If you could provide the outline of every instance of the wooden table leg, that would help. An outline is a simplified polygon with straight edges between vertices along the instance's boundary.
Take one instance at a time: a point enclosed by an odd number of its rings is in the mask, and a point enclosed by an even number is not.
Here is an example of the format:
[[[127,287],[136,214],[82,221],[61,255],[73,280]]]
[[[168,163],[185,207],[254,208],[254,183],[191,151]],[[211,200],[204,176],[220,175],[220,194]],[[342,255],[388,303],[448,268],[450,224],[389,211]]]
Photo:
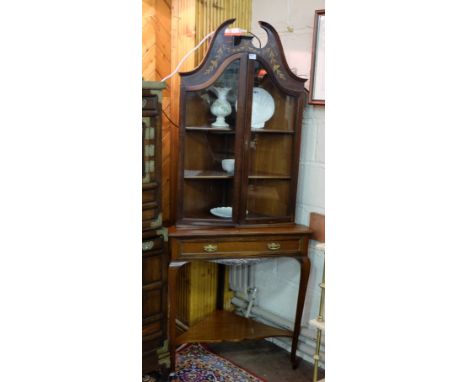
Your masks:
[[[168,269],[168,336],[169,342],[170,364],[170,371],[171,373],[175,371],[176,361],[175,354],[176,356],[176,339],[177,333],[176,333],[177,301],[177,292],[176,288],[177,282],[177,276],[179,268],[187,262],[170,262]]]
[[[301,325],[301,321],[303,312],[305,297],[307,289],[308,282],[310,270],[310,259],[306,256],[302,256],[304,257],[296,258],[300,263],[301,268],[299,288],[296,311],[293,336],[292,340],[291,355],[291,361],[293,369],[296,369],[298,365],[297,360],[296,354],[298,343],[298,338],[300,333]]]

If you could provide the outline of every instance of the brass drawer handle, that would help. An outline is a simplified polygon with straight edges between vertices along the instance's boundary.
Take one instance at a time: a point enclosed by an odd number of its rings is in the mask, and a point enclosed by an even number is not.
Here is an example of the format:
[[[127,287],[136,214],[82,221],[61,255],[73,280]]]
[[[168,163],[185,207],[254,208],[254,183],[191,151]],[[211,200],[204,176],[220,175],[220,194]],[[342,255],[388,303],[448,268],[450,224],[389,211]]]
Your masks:
[[[272,250],[273,251],[280,249],[281,246],[280,243],[274,242],[272,242],[267,244],[268,249]]]
[[[153,248],[155,243],[153,242],[155,241],[147,241],[142,243],[142,247],[143,251],[147,251],[152,249]]]
[[[205,252],[213,252],[217,251],[218,247],[216,244],[207,244],[209,245],[205,245],[203,248]]]

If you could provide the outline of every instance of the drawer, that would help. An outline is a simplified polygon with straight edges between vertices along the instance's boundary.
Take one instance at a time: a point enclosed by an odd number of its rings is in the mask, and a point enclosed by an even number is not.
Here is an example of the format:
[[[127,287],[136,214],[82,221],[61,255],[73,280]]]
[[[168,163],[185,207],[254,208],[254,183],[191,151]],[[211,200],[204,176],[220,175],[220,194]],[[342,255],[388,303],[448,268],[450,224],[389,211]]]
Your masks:
[[[142,99],[142,109],[145,110],[152,110],[157,109],[158,99],[158,97],[156,96],[143,96]]]
[[[301,248],[301,239],[291,239],[279,240],[275,239],[267,240],[246,241],[241,238],[235,241],[219,241],[215,240],[199,242],[190,241],[182,242],[181,245],[181,252],[183,255],[200,254],[226,255],[235,254],[254,255],[260,253],[282,253],[299,252]]]
[[[146,204],[147,203],[156,202],[158,198],[159,192],[158,188],[156,187],[153,189],[143,190],[142,193],[142,203]]]
[[[156,228],[160,226],[162,222],[157,221],[159,217],[160,213],[159,203],[147,203],[143,205],[142,214],[142,229]]]
[[[142,335],[143,337],[156,334],[160,334],[162,326],[162,322],[159,320],[160,321],[156,321],[149,324],[143,325],[142,330]]]
[[[147,317],[156,315],[162,313],[162,293],[161,288],[155,288],[155,289],[143,291],[143,301],[142,306],[143,304],[142,313],[143,319],[147,318]]]
[[[143,273],[142,277],[143,281],[143,285],[145,285],[163,280],[162,279],[163,255],[159,253],[154,254],[143,257],[143,265],[142,263]]]
[[[158,236],[153,238],[148,239],[144,239],[142,243],[142,249],[144,256],[146,252],[153,251],[159,251],[163,249],[164,237],[162,236]]]
[[[162,346],[164,340],[163,336],[161,332],[147,336],[143,337],[142,349],[143,353],[145,353],[152,350],[155,350],[161,346]]]
[[[143,350],[142,359],[142,374],[144,375],[158,370],[159,368],[157,349],[158,348],[155,348],[148,352],[144,352]]]

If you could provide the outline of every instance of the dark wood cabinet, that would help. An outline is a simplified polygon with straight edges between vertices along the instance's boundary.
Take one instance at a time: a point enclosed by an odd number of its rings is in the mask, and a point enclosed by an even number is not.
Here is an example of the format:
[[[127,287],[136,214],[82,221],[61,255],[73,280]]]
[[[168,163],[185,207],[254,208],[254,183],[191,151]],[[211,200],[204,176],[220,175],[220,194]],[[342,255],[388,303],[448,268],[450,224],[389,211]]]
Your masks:
[[[193,71],[181,74],[180,118],[177,225],[252,225],[294,222],[302,116],[305,99],[304,79],[295,76],[287,66],[279,38],[276,32],[268,23],[260,22],[268,36],[267,46],[260,48],[253,47],[250,36],[237,37],[223,35],[230,20],[218,29],[207,55],[200,66]]]
[[[291,362],[296,366],[296,353],[305,296],[310,268],[308,245],[311,233],[308,227],[294,224],[302,117],[305,98],[304,79],[295,76],[288,67],[278,35],[270,24],[259,22],[268,35],[268,43],[262,47],[254,47],[251,36],[225,36],[225,29],[235,20],[228,20],[219,27],[214,36],[206,57],[196,70],[181,74],[181,85],[177,191],[176,225],[169,229],[170,259],[168,272],[169,302],[169,332],[171,368],[175,369],[175,347],[181,343],[231,341],[279,336],[292,337]],[[210,261],[215,260],[272,258],[292,257],[300,263],[300,281],[293,332],[268,326],[222,310],[223,298],[218,298],[218,310],[179,335],[176,330],[177,306],[177,273],[183,265],[194,260]],[[225,290],[221,284],[217,291]]]
[[[144,374],[158,369],[158,356],[157,352],[167,338],[167,236],[162,225],[161,196],[161,91],[165,86],[161,83],[144,81],[142,91],[142,233],[142,281],[143,285],[142,296],[142,336],[143,344],[142,348],[143,354],[142,368]]]

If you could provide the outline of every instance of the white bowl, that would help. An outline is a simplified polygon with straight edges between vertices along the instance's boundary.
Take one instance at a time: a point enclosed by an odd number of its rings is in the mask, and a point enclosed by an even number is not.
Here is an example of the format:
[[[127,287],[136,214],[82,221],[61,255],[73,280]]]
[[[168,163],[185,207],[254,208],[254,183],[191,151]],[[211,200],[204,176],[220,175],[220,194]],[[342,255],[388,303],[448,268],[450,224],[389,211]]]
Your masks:
[[[218,217],[225,218],[231,218],[232,216],[232,207],[218,207],[210,209],[211,214],[212,214]]]
[[[234,173],[235,159],[225,159],[221,162],[223,170],[229,173],[229,174],[233,174]]]

